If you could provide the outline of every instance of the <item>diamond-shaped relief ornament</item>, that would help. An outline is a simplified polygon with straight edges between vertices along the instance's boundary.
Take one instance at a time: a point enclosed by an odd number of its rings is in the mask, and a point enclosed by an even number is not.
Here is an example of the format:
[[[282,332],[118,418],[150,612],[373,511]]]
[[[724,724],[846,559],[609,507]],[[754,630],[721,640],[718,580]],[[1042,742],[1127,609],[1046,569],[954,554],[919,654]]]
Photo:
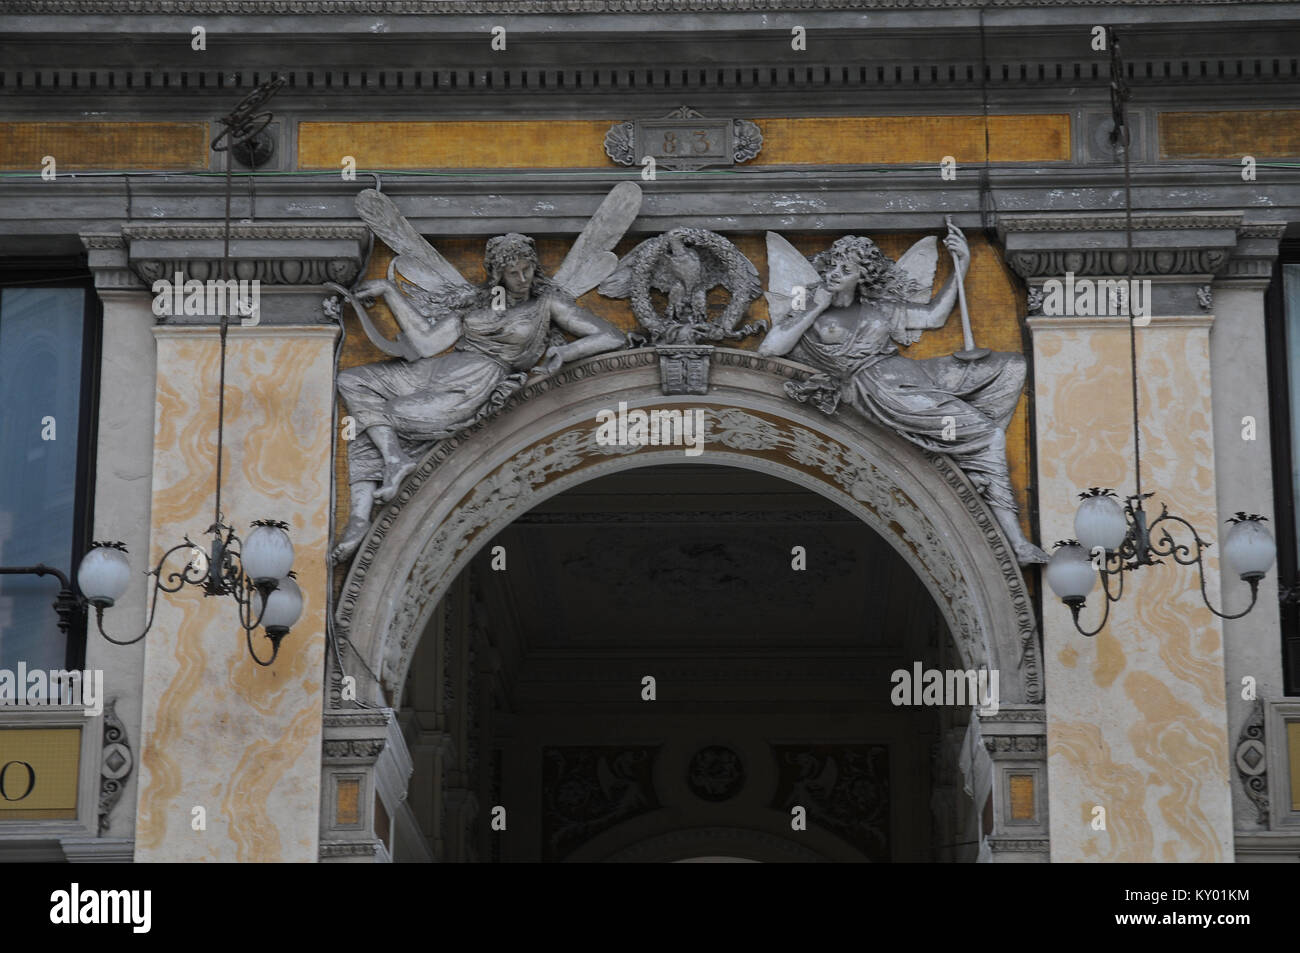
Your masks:
[[[118,742],[105,747],[102,761],[103,769],[101,773],[104,777],[114,780],[119,779],[129,773],[131,765],[131,758],[129,750]]]
[[[1251,776],[1262,774],[1265,769],[1265,753],[1263,743],[1257,739],[1250,739],[1240,744],[1235,755],[1238,766],[1242,773]]]

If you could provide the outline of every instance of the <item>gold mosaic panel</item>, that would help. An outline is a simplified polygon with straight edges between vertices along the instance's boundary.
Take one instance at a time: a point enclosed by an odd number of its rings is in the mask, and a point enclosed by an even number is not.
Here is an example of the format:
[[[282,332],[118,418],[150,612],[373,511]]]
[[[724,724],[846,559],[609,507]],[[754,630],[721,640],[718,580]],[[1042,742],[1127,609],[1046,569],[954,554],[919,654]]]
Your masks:
[[[82,122],[0,122],[0,169],[41,171],[43,156],[54,156],[57,171],[116,170],[157,170],[162,171],[205,170],[209,168],[209,139],[207,122]]]

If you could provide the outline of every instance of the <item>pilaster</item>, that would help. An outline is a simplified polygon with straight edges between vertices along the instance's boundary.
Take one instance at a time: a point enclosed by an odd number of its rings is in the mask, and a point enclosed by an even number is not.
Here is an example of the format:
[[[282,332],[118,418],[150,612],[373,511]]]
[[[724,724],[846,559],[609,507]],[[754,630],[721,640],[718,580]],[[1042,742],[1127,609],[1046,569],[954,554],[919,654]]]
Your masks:
[[[149,555],[155,413],[156,347],[151,331],[156,321],[147,287],[129,267],[126,242],[116,231],[83,232],[81,236],[102,308],[102,323],[94,498],[94,540],[123,541],[136,564],[142,569]],[[102,838],[124,842],[126,847],[110,848],[109,858],[130,857],[135,822],[145,646],[142,642],[129,646],[113,646],[100,636],[91,617],[87,635],[86,667],[104,671],[108,708],[103,727],[98,832]],[[114,606],[110,618],[117,631],[142,631],[147,619],[152,580],[142,572],[132,576],[130,587]],[[97,848],[89,844],[72,845],[65,838],[65,850],[74,849],[78,860],[92,856]]]
[[[1048,861],[1048,779],[1045,708],[1039,705],[1002,706],[996,713],[976,715],[969,730],[977,735],[979,757],[987,762],[987,787],[982,804],[988,804],[983,816],[980,860],[997,863]]]
[[[1231,861],[1233,829],[1223,625],[1203,604],[1196,569],[1168,561],[1125,574],[1123,599],[1112,605],[1108,623],[1094,639],[1077,633],[1068,610],[1048,591],[1043,612],[1051,846],[1052,861]],[[1090,311],[1066,300],[1066,313],[1051,314],[1050,282],[1123,281],[1128,271],[1123,214],[1006,216],[1000,225],[1010,264],[1030,285],[1041,539],[1071,539],[1078,493],[1092,486],[1114,487],[1122,496],[1134,493],[1133,409],[1129,321],[1104,292],[1095,296]],[[1142,491],[1155,493],[1146,505],[1153,518],[1164,504],[1215,543],[1222,539],[1215,419],[1210,334],[1214,319],[1213,281],[1224,274],[1243,239],[1244,214],[1230,211],[1134,215],[1132,271],[1147,293],[1134,298]],[[1222,606],[1217,545],[1206,554],[1206,594],[1216,607]],[[1080,617],[1084,627],[1096,626],[1106,599],[1097,586]],[[1240,581],[1225,587],[1228,610],[1238,609],[1247,595]],[[1248,493],[1232,509],[1250,509],[1257,501]],[[1239,499],[1240,488],[1223,483],[1227,495]]]
[[[394,855],[394,831],[413,826],[406,800],[407,786],[414,766],[393,709],[330,710],[325,713],[321,777],[320,856],[321,862],[390,862]]]

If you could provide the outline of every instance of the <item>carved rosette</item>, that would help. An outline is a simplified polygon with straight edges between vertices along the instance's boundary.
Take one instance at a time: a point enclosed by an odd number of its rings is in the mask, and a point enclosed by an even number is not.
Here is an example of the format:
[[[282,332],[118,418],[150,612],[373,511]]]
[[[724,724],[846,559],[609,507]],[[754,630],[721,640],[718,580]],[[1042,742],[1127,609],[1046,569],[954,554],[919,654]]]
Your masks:
[[[636,164],[634,141],[635,128],[633,122],[626,121],[613,125],[606,135],[604,142],[604,149],[609,158],[618,164],[629,166]]]
[[[762,149],[763,137],[757,124],[749,120],[733,120],[734,159],[737,164],[749,161],[756,157]]]

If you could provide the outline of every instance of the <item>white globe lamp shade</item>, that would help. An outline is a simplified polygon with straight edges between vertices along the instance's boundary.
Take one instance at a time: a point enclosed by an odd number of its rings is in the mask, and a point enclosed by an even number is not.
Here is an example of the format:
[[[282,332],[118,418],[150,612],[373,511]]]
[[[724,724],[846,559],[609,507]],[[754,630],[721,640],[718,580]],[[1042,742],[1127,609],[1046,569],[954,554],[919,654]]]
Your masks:
[[[261,625],[267,630],[268,634],[284,634],[298,621],[302,613],[303,601],[301,590],[293,578],[287,576],[278,580],[277,588],[270,593],[267,599],[265,612],[262,611],[262,596],[260,592],[255,593],[253,597],[254,618],[260,618]]]
[[[1108,495],[1090,495],[1083,499],[1076,513],[1074,524],[1076,537],[1081,548],[1087,553],[1092,553],[1099,547],[1108,553],[1119,549],[1128,534],[1128,527],[1124,512],[1116,500]]]
[[[99,608],[110,608],[126,591],[129,584],[131,572],[127,552],[120,544],[97,544],[82,559],[77,572],[77,581],[82,593],[90,603]]]
[[[243,543],[240,556],[244,572],[259,586],[286,577],[293,565],[294,549],[284,525],[268,521],[255,524],[247,539]]]
[[[1092,590],[1096,582],[1097,574],[1085,550],[1077,543],[1071,542],[1057,548],[1048,561],[1045,572],[1048,583],[1057,596],[1067,603],[1081,603]]]
[[[1272,536],[1259,519],[1246,518],[1234,522],[1223,544],[1224,557],[1229,567],[1245,580],[1259,579],[1272,567],[1276,554],[1276,546]]]

